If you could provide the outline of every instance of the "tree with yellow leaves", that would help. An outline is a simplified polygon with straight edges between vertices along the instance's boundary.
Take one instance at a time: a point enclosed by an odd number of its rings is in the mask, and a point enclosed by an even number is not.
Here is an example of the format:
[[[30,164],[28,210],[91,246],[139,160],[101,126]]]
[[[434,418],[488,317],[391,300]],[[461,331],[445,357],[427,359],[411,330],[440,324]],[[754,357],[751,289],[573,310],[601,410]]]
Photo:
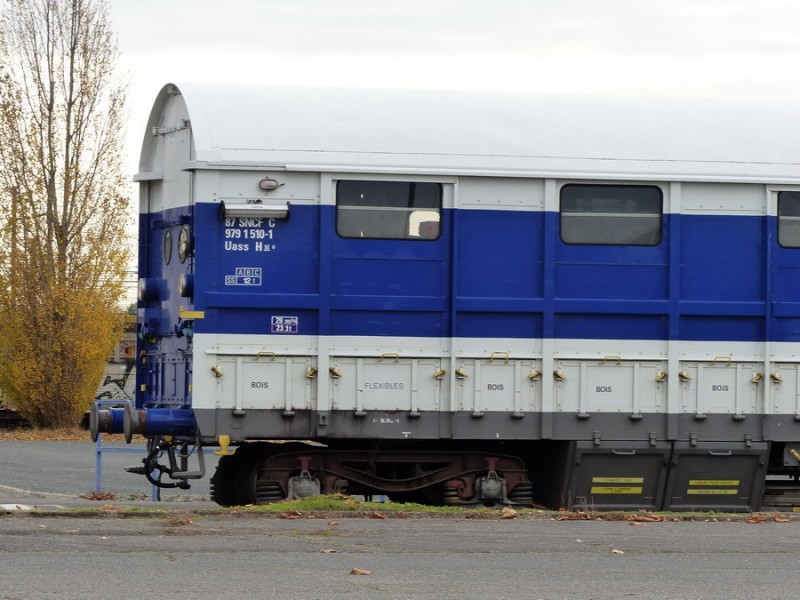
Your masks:
[[[119,305],[129,253],[125,237],[129,205],[122,170],[122,153],[125,88],[117,79],[118,46],[110,25],[106,0],[6,0],[0,24],[0,386],[7,400],[35,425],[62,427],[75,425],[94,397],[108,357],[122,333],[123,315]]]

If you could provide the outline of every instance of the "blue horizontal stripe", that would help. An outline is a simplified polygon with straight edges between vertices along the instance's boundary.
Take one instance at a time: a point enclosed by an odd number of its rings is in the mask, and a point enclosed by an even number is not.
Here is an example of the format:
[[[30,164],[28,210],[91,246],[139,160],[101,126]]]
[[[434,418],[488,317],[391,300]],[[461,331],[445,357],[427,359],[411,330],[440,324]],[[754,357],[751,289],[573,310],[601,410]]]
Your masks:
[[[729,316],[763,316],[765,309],[765,303],[761,302],[705,301],[681,301],[679,304],[679,313],[685,315]]]
[[[168,333],[177,323],[178,306],[188,305],[208,315],[194,324],[198,333],[270,333],[269,324],[273,316],[299,316],[303,334],[316,335],[618,339],[665,340],[800,341],[800,251],[777,246],[776,217],[754,216],[664,215],[662,241],[656,246],[592,246],[564,244],[558,233],[558,213],[481,210],[443,210],[440,236],[435,241],[344,239],[335,235],[335,207],[292,205],[290,220],[277,222],[272,229],[269,249],[257,239],[242,238],[232,246],[214,203],[154,215],[142,227],[141,271],[149,278],[165,280],[171,291],[167,300],[145,303],[145,318]],[[192,268],[195,278],[194,302],[176,297],[175,282],[189,267],[173,259],[168,267],[162,261],[164,229],[177,228],[192,220],[196,247]],[[258,284],[233,287],[228,281],[238,269],[260,269]]]
[[[486,312],[493,312],[497,313],[508,312],[522,312],[541,313],[544,309],[544,300],[540,298],[481,298],[459,297],[455,299],[455,307],[457,311]]]
[[[602,315],[607,314],[645,314],[664,315],[669,313],[669,304],[666,300],[596,299],[572,299],[556,298],[553,303],[555,313],[581,313]]]
[[[319,307],[319,294],[280,294],[244,293],[206,292],[204,307],[209,308],[219,308],[238,309],[261,308],[294,307],[303,309]]]

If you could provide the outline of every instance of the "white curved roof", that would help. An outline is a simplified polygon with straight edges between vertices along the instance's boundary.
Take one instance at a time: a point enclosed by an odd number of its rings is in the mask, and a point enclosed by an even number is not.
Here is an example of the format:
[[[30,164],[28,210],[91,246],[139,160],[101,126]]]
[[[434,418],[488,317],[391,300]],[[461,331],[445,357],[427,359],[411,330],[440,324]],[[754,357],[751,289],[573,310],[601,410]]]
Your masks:
[[[149,126],[162,123],[171,102],[184,102],[191,125],[195,166],[259,166],[309,170],[459,174],[527,175],[531,176],[752,181],[800,183],[800,104],[704,100],[397,90],[178,84],[165,86],[155,103]],[[146,135],[142,156],[143,166],[150,141]]]

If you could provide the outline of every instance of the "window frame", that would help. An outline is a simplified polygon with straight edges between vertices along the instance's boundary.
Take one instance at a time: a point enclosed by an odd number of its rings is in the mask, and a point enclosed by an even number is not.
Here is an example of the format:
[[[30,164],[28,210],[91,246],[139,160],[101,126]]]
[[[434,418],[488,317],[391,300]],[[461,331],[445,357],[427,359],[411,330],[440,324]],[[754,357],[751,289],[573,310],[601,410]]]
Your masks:
[[[566,183],[559,188],[559,238],[562,243],[572,246],[598,246],[621,247],[657,247],[663,242],[664,236],[663,228],[664,222],[664,192],[660,186],[653,184],[631,184],[609,183]],[[639,214],[650,216],[658,216],[658,238],[655,242],[649,243],[619,242],[575,241],[568,241],[564,236],[564,225],[565,211],[563,206],[564,202],[564,190],[572,188],[603,188],[610,189],[614,188],[657,190],[659,198],[659,208],[658,213],[614,213],[614,216],[622,217],[626,215]]]
[[[334,188],[335,210],[335,230],[338,237],[349,240],[370,240],[428,242],[436,241],[441,238],[443,218],[443,200],[444,192],[442,183],[438,182],[400,179],[373,179],[355,178],[349,179],[343,178],[336,180]],[[340,225],[340,218],[342,214],[346,214],[348,210],[361,211],[403,212],[407,213],[406,226],[410,224],[411,215],[416,212],[435,212],[438,216],[438,221],[432,221],[439,225],[435,236],[417,236],[407,235],[402,237],[382,236],[373,235],[365,236],[343,234]],[[343,204],[340,195],[340,187],[341,183],[352,184],[384,184],[388,186],[396,185],[414,185],[433,186],[436,194],[436,206],[431,207],[362,205],[352,205]]]
[[[782,225],[785,219],[789,218],[796,219],[800,222],[800,213],[796,216],[792,215],[781,215],[781,206],[784,200],[789,199],[798,202],[798,208],[800,208],[800,191],[784,190],[777,192],[776,215],[777,220],[776,231],[776,241],[780,247],[790,250],[795,250],[800,249],[800,239],[796,245],[789,245],[782,243],[781,236]]]

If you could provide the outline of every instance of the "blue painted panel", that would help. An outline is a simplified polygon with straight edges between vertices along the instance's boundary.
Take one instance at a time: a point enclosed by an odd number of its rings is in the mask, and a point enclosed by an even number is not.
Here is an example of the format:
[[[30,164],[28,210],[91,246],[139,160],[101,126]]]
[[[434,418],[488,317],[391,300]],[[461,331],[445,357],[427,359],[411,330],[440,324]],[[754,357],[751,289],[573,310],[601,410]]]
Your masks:
[[[269,221],[265,218],[260,226],[249,226],[238,218],[227,221],[220,217],[217,204],[201,204],[196,207],[195,224],[195,310],[204,310],[217,304],[222,296],[228,296],[223,305],[249,307],[262,305],[266,307],[295,306],[298,295],[312,296],[317,304],[319,281],[319,209],[311,206],[291,205],[289,219]],[[232,317],[222,320],[217,319],[225,314],[221,311],[210,311],[203,320],[196,323],[196,332],[239,332],[247,328]]]
[[[769,217],[767,223],[771,264],[769,286],[770,309],[769,330],[768,336],[771,340],[795,342],[800,341],[800,248],[793,248],[781,247],[777,242],[778,238],[778,217]]]
[[[492,211],[486,210],[465,210],[458,213],[457,218],[456,253],[459,261],[455,268],[458,297],[531,298],[541,298],[543,293],[543,257],[544,213],[536,212]]]
[[[145,321],[158,324],[169,337],[178,321],[178,307],[192,302],[176,295],[176,282],[181,273],[195,272],[194,310],[207,310],[206,318],[195,322],[195,332],[266,333],[272,315],[302,313],[303,334],[448,337],[452,322],[456,336],[530,338],[542,337],[617,339],[667,339],[670,319],[679,339],[756,340],[800,340],[800,250],[780,248],[774,240],[774,218],[695,215],[665,218],[664,241],[656,247],[569,246],[557,238],[557,214],[486,210],[444,211],[441,237],[435,241],[342,239],[333,231],[333,207],[292,206],[290,219],[271,226],[275,249],[258,250],[249,232],[231,240],[230,228],[219,216],[216,204],[174,210],[142,218],[140,265],[147,277],[164,279],[170,291],[162,301],[148,303]],[[182,265],[176,257],[179,225],[194,218],[196,255]],[[237,269],[262,269],[259,285],[230,285]],[[163,231],[173,227],[173,258],[169,266],[163,264]],[[762,268],[767,256],[767,239],[772,263],[770,302],[765,302],[766,278]],[[678,234],[679,227],[679,264],[668,265],[670,239]],[[549,243],[555,262],[546,270],[543,259]],[[164,339],[161,347],[176,349],[186,341]],[[233,250],[230,244],[247,244],[247,250]],[[451,270],[451,247],[459,261]],[[450,296],[451,283],[459,291],[456,299]],[[250,325],[257,314],[258,328]]]
[[[295,335],[314,335],[318,330],[318,314],[316,310],[304,310],[291,306],[282,308],[254,309],[234,309],[214,310],[208,311],[206,317],[214,319],[218,324],[219,329],[225,333],[262,335],[269,334],[288,337]]]
[[[800,248],[788,248],[782,247],[778,244],[777,221],[777,217],[770,217],[768,221],[769,235],[771,242],[771,253],[772,271],[770,295],[774,303],[793,303],[800,302]],[[780,308],[775,310],[780,313]]]
[[[373,295],[401,298],[405,296],[444,296],[446,292],[445,283],[447,279],[442,259],[434,260],[419,258],[404,258],[388,252],[386,256],[372,257],[339,256],[332,259],[332,271],[331,296],[350,296]],[[425,243],[423,242],[405,242],[409,243]]]
[[[558,263],[555,268],[555,277],[556,297],[561,298],[576,298],[657,300],[668,297],[668,269],[666,265],[616,264],[572,264]]]
[[[695,215],[690,217],[684,216],[680,219],[681,233],[681,300],[764,301],[764,280],[763,267],[766,248],[764,230],[764,217]]]
[[[329,294],[325,304],[331,309],[328,330],[321,332],[337,335],[440,337],[449,335],[448,300],[450,280],[450,215],[445,211],[442,216],[439,238],[432,240],[353,239],[339,237],[335,232],[329,237],[330,251],[324,254],[330,274]],[[324,211],[334,211],[333,207],[324,207]]]
[[[190,363],[185,356],[190,343],[181,330],[185,327],[179,316],[180,307],[188,302],[177,293],[177,284],[181,275],[191,273],[193,268],[191,259],[181,263],[178,256],[178,240],[181,227],[192,222],[192,206],[186,206],[154,214],[141,215],[139,245],[139,277],[148,281],[148,287],[159,291],[138,302],[136,396],[137,407],[155,403],[181,404],[187,398],[187,368]],[[161,358],[144,360],[140,357],[142,352],[152,352]]]
[[[555,337],[569,339],[608,339],[653,340],[666,339],[668,327],[668,320],[666,316],[658,315],[618,315],[568,314],[563,313],[555,315]]]
[[[201,204],[196,207],[195,228],[197,265],[204,268],[197,268],[196,281],[201,291],[224,290],[243,294],[254,293],[310,294],[318,292],[319,250],[319,211],[316,207],[297,205],[291,205],[289,219],[270,222],[266,218],[260,227],[248,227],[238,218],[227,223],[220,217],[217,204]],[[236,277],[237,269],[261,269],[259,284],[247,285],[239,278],[235,282],[231,278]]]
[[[497,312],[479,313],[466,312],[458,314],[458,337],[490,337],[520,339],[534,339],[541,338],[543,334],[543,318],[541,313],[531,313]]]
[[[378,335],[404,337],[450,337],[449,328],[446,313],[383,311],[345,311],[337,310],[331,312],[330,323],[330,334],[337,336],[373,336]]]
[[[800,302],[800,266],[792,267],[777,268],[773,269],[771,296],[774,302],[779,303],[795,303]],[[798,251],[798,260],[800,260],[800,251]]]
[[[555,295],[559,298],[635,299],[642,300],[666,299],[669,294],[668,255],[671,219],[666,215],[662,221],[663,233],[661,242],[655,246],[585,245],[566,244],[559,238],[556,244],[555,285]]]
[[[715,340],[722,341],[764,341],[764,319],[759,317],[694,316],[682,316],[680,320],[681,339],[693,341]]]
[[[770,325],[771,337],[773,341],[788,342],[800,342],[800,317],[792,318],[778,318],[772,319]]]

